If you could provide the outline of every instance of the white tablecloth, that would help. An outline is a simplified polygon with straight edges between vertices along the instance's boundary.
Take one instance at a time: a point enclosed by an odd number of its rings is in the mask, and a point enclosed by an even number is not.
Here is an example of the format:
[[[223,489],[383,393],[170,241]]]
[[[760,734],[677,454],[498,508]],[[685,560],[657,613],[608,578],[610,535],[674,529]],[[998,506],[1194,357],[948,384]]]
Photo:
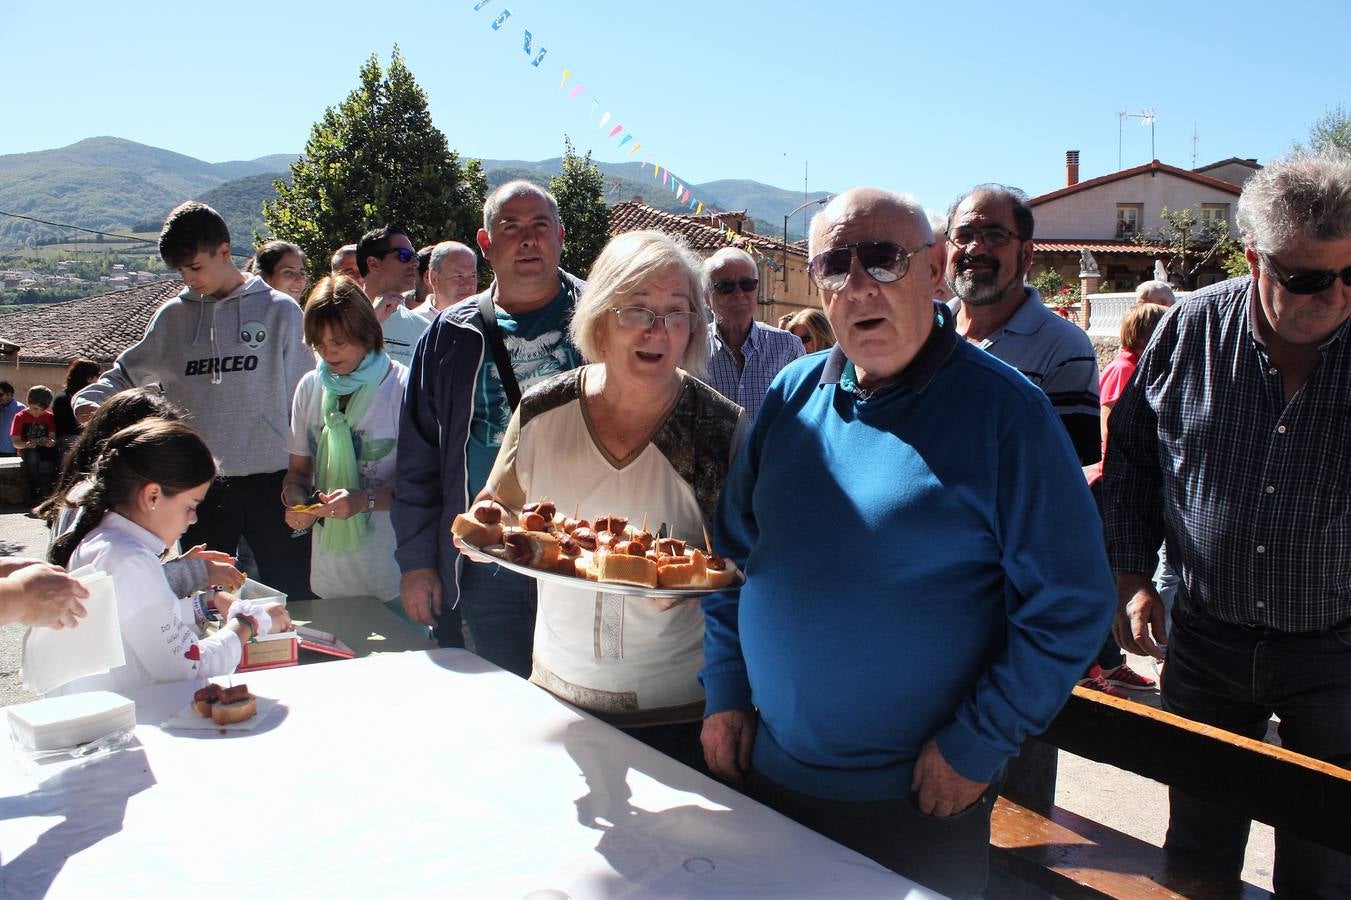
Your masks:
[[[157,727],[191,700],[185,684],[155,686],[137,695],[137,744],[113,755],[36,770],[20,764],[6,744],[0,755],[0,877],[6,895],[68,897],[411,896],[523,898],[538,890],[553,898],[771,896],[874,897],[931,896],[887,870],[652,750],[464,651],[436,650],[253,673],[246,680],[255,694],[279,699],[278,709],[253,733],[170,732]]]

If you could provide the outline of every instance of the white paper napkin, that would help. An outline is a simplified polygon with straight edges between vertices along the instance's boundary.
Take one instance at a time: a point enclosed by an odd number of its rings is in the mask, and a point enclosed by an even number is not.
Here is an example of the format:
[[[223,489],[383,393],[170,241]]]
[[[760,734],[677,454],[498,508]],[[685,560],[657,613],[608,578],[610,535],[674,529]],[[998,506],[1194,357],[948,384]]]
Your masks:
[[[24,637],[22,671],[24,687],[35,693],[44,694],[80,677],[104,673],[125,663],[114,585],[110,576],[91,567],[84,567],[70,573],[88,589],[90,596],[82,602],[88,612],[76,627],[57,630],[49,628],[30,628]]]

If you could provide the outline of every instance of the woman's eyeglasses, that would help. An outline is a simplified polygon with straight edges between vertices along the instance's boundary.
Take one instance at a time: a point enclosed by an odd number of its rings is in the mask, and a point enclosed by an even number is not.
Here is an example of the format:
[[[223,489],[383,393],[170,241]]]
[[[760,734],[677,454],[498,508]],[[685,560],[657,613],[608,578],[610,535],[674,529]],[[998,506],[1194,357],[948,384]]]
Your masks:
[[[658,315],[652,310],[639,306],[629,306],[627,307],[611,307],[612,311],[616,314],[620,325],[627,328],[648,329],[660,320],[664,328],[671,330],[691,327],[696,314],[688,310],[675,311],[664,315]]]
[[[1310,295],[1320,293],[1333,285],[1336,280],[1340,279],[1344,285],[1351,287],[1351,265],[1339,271],[1323,270],[1298,272],[1289,274],[1282,272],[1269,255],[1261,252],[1260,256],[1268,270],[1289,293],[1300,295]]]
[[[867,241],[826,250],[812,258],[808,263],[810,275],[815,283],[824,290],[839,291],[848,279],[853,257],[857,256],[860,264],[866,273],[878,283],[889,283],[897,281],[907,273],[910,259],[914,255],[931,246],[929,242],[914,250],[909,250],[891,241]]]

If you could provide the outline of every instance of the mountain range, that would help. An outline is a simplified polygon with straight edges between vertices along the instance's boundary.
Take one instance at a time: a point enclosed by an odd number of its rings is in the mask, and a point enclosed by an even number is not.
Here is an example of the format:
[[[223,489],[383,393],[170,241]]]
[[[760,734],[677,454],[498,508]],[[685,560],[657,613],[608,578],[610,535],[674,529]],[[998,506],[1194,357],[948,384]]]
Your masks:
[[[275,196],[274,180],[289,179],[289,165],[299,157],[294,154],[275,154],[251,160],[209,163],[178,153],[114,137],[92,137],[62,148],[0,156],[0,211],[97,230],[155,232],[170,208],[189,199],[200,199],[223,213],[238,244],[248,243],[255,231],[263,232],[261,202]],[[751,180],[719,180],[697,185],[680,178],[710,210],[745,210],[759,233],[780,235],[783,215],[801,202],[804,195]],[[596,162],[605,179],[605,200],[611,204],[642,196],[644,203],[673,212],[689,212],[687,205],[677,203],[669,190],[639,163]],[[0,250],[13,250],[29,245],[87,238],[75,232],[0,215]],[[561,157],[538,161],[483,159],[491,187],[517,177],[547,185],[549,178],[561,171]],[[789,234],[794,239],[803,237],[807,216],[795,216]],[[828,195],[817,191],[810,200]]]

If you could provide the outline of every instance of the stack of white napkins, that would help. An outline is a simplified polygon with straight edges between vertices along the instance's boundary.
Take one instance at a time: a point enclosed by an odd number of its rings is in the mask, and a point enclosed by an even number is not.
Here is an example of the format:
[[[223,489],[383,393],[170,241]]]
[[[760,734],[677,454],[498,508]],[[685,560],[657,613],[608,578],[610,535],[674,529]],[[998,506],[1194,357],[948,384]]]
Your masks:
[[[90,596],[82,602],[88,612],[76,627],[57,630],[49,628],[29,628],[23,643],[22,675],[25,688],[35,693],[45,694],[80,677],[104,673],[125,664],[125,660],[113,580],[105,573],[86,567],[69,573],[88,589]]]
[[[9,707],[7,711],[12,736],[19,749],[41,752],[73,747],[135,727],[135,705],[133,701],[114,693],[103,691],[89,691],[66,696],[49,698]]]

